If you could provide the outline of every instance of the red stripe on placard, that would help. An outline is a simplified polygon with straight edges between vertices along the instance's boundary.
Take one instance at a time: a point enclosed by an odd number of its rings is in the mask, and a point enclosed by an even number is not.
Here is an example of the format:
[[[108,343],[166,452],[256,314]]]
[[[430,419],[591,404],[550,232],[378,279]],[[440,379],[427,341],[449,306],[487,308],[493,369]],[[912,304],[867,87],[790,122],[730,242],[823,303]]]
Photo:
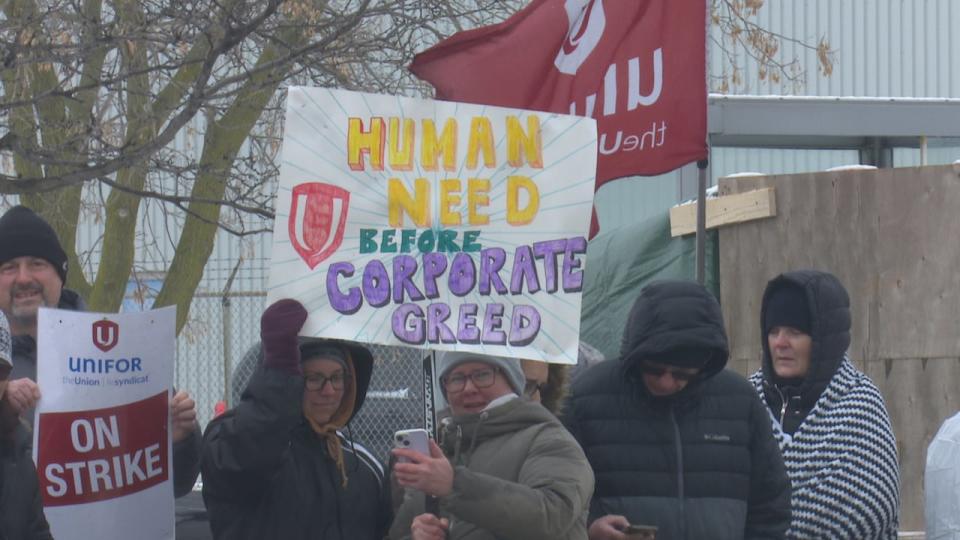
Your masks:
[[[92,410],[40,414],[38,422],[38,450],[37,467],[45,507],[87,503],[115,498],[138,492],[166,481],[170,470],[167,439],[168,419],[168,392],[163,392],[144,400],[116,407]]]

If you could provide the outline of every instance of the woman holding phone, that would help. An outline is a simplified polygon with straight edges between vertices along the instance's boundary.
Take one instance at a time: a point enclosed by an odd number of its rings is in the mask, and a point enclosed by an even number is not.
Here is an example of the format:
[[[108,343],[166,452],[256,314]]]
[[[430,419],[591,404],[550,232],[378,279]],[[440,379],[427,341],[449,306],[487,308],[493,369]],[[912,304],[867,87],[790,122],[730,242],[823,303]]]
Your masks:
[[[431,441],[429,456],[409,449],[395,449],[394,454],[407,462],[397,462],[394,471],[398,483],[406,489],[406,495],[389,532],[392,539],[431,540],[451,539],[581,540],[586,537],[586,516],[594,481],[592,472],[579,445],[554,416],[539,404],[522,397],[526,380],[519,360],[465,352],[445,352],[438,360],[442,393],[450,404],[452,415],[441,426],[441,446]],[[437,498],[439,510],[426,512],[426,495]]]

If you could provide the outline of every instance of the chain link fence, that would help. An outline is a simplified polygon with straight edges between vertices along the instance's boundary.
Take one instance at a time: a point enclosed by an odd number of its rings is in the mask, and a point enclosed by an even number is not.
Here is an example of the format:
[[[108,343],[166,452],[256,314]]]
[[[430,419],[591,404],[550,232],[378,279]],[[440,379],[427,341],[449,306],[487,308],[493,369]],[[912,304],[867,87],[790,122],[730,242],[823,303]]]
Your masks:
[[[188,391],[197,403],[198,418],[203,429],[214,416],[218,401],[230,407],[236,404],[242,391],[256,366],[254,362],[243,362],[244,355],[259,339],[260,316],[265,308],[265,293],[257,291],[222,294],[197,293],[192,303],[188,322],[178,338],[175,382],[176,388]],[[355,440],[386,462],[395,430],[424,426],[422,368],[422,359],[427,352],[423,349],[372,345],[375,364],[365,403],[349,426]]]

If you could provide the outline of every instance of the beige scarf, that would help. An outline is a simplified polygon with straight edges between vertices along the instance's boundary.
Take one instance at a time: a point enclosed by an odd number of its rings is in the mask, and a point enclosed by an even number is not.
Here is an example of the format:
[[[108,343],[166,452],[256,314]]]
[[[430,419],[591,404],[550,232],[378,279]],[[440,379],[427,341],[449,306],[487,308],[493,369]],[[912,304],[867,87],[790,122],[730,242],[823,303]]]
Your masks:
[[[348,483],[341,441],[336,431],[344,426],[350,419],[356,400],[356,374],[352,359],[346,349],[347,359],[347,365],[350,371],[348,384],[342,400],[337,410],[326,423],[321,425],[308,416],[304,409],[304,415],[314,432],[325,441],[329,455],[334,459],[342,478],[342,487],[346,488]]]

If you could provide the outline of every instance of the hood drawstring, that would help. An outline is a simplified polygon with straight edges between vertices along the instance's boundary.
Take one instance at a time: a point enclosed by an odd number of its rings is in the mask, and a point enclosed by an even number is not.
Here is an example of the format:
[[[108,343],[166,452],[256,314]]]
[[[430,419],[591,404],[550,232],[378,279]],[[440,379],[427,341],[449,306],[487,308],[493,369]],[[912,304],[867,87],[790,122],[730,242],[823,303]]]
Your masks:
[[[341,487],[346,488],[348,484],[348,476],[346,470],[341,440],[335,431],[320,436],[325,439],[327,450],[330,456],[335,462],[341,477]]]
[[[459,423],[456,427],[456,433],[454,443],[454,449],[453,456],[455,464],[459,462],[461,450],[462,434],[462,429]]]
[[[467,451],[465,460],[461,452],[462,448],[463,430],[460,424],[456,424],[455,440],[453,446],[453,460],[454,464],[461,464],[465,466],[469,466],[469,461],[476,446],[477,442],[477,436],[482,422],[487,419],[488,413],[485,411],[480,413],[479,419],[475,424],[470,436],[471,438],[469,447]]]
[[[357,454],[354,438],[352,433],[351,424],[348,422],[345,428],[347,432],[347,442],[349,443],[350,451],[355,457]],[[356,472],[359,470],[360,460],[355,458],[354,463],[354,467],[352,468],[352,472]]]
[[[467,454],[468,460],[472,459],[472,455],[477,443],[477,436],[482,423],[489,417],[488,411],[481,411],[479,417],[479,419],[476,423],[471,436],[470,446]],[[463,466],[469,466],[469,462],[465,462]]]

